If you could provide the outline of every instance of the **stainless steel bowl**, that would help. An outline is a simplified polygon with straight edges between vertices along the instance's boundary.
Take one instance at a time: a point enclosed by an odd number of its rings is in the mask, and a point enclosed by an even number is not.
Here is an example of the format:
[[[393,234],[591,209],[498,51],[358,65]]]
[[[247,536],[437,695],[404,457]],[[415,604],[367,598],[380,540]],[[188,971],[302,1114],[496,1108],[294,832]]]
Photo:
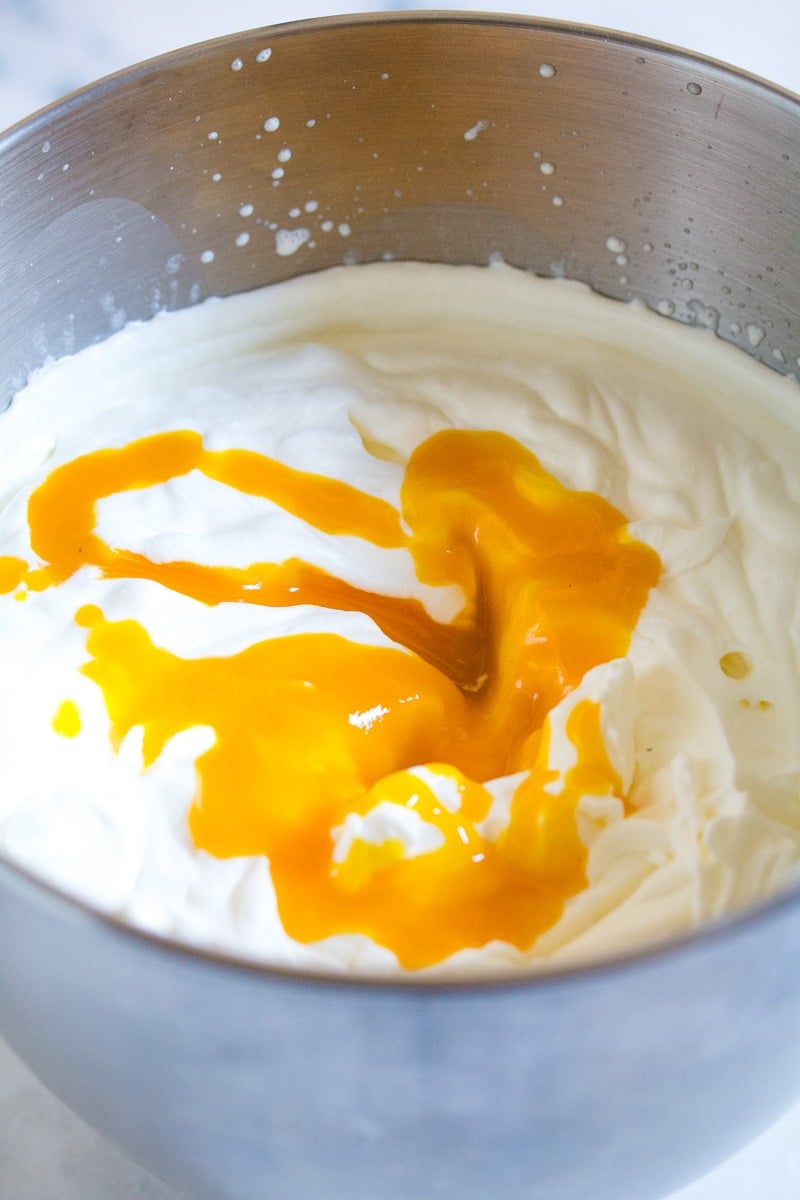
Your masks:
[[[800,352],[800,100],[720,64],[623,35],[523,18],[446,13],[321,20],[243,34],[166,56],[113,77],[28,120],[0,141],[0,406],[41,362],[105,337],[125,321],[339,263],[393,257],[482,263],[493,255],[542,274],[574,276],[619,299],[637,298],[680,321],[707,326],[780,371],[797,371]],[[327,979],[254,967],[145,936],[88,910],[8,864],[0,864],[0,1030],[53,1091],[152,1170],[186,1188],[197,1200],[395,1200],[480,1197],[524,1200],[633,1200],[661,1196],[709,1168],[769,1124],[800,1094],[800,893],[669,946],[588,969],[529,980],[427,986]]]

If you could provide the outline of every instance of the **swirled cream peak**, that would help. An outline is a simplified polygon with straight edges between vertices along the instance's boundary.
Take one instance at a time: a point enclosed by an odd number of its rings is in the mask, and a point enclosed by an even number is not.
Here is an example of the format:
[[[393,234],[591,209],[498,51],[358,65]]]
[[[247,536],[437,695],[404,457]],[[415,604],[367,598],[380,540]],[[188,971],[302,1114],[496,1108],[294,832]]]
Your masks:
[[[777,656],[770,610],[793,595],[800,559],[789,513],[798,496],[788,464],[798,435],[781,424],[786,387],[715,342],[567,284],[535,280],[510,270],[384,265],[331,272],[153,321],[42,372],[6,415],[8,500],[0,529],[0,588],[10,665],[0,845],[50,878],[146,926],[267,959],[377,969],[467,970],[604,952],[681,930],[790,882],[800,859],[795,723],[798,712],[797,658]],[[763,544],[764,511],[771,511],[783,556]],[[759,595],[759,573],[778,567],[778,592]]]

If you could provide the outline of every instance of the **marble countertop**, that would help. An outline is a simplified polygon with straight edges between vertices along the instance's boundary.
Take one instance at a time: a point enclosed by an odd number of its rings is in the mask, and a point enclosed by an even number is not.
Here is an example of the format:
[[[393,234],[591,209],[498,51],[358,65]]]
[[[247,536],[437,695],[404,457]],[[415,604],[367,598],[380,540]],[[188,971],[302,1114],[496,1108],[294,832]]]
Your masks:
[[[732,63],[800,94],[800,4],[793,0],[621,0],[515,0],[422,4],[348,4],[342,0],[296,0],[292,3],[266,0],[137,0],[136,4],[114,4],[101,0],[0,0],[0,130],[74,89],[135,62],[193,42],[275,22],[339,13],[394,8],[478,9],[518,12],[624,30],[682,46]],[[53,1098],[0,1040],[0,1197],[4,1200],[189,1200],[142,1171],[90,1130]],[[795,1200],[800,1193],[800,1104],[762,1137],[708,1176],[676,1194],[669,1200]]]

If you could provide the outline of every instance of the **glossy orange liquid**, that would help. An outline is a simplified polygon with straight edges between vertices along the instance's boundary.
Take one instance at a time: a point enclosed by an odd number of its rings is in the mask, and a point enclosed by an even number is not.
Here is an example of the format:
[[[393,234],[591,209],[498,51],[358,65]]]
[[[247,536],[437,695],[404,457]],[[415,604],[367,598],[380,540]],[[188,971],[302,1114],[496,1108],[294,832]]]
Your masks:
[[[548,714],[591,667],[622,655],[661,565],[653,551],[629,537],[624,516],[595,494],[570,491],[546,472],[530,452],[505,434],[445,429],[418,447],[407,464],[399,511],[345,483],[290,468],[248,450],[208,451],[193,432],[166,433],[87,455],[56,469],[29,500],[30,541],[41,562],[21,579],[31,591],[56,586],[87,565],[106,577],[147,578],[208,604],[314,605],[367,612],[399,648],[365,647],[330,633],[268,639],[232,656],[187,660],[155,645],[136,621],[110,622],[93,606],[76,615],[87,630],[87,675],[101,688],[117,746],[133,727],[143,727],[145,767],[154,763],[171,737],[195,725],[213,728],[216,741],[197,761],[197,788],[188,821],[197,846],[218,856],[267,855],[283,922],[288,934],[305,943],[343,932],[361,932],[395,952],[405,968],[426,967],[461,949],[501,939],[524,949],[558,919],[566,899],[585,886],[586,852],[576,831],[575,807],[581,795],[619,795],[622,787],[604,751],[597,704],[577,703],[566,723],[577,761],[560,779],[547,767]],[[245,569],[155,562],[105,544],[95,533],[95,504],[102,497],[167,481],[196,469],[232,488],[272,500],[332,537],[346,533],[378,546],[407,549],[422,583],[460,586],[465,605],[450,624],[437,623],[417,600],[367,592],[298,559],[272,564],[268,553]],[[335,835],[349,813],[364,814],[384,800],[412,809],[439,830],[440,847],[408,858],[399,839],[373,844],[356,836],[344,857],[335,852]],[[495,843],[478,829],[492,801],[483,781],[527,770],[514,795],[509,825]],[[409,771],[427,763],[456,799],[445,808],[427,782]],[[69,736],[80,736],[79,714],[70,714]],[[8,567],[5,576],[20,582],[20,570]]]
[[[27,575],[27,565],[24,560],[12,556],[0,556],[0,594],[6,594],[15,590]]]

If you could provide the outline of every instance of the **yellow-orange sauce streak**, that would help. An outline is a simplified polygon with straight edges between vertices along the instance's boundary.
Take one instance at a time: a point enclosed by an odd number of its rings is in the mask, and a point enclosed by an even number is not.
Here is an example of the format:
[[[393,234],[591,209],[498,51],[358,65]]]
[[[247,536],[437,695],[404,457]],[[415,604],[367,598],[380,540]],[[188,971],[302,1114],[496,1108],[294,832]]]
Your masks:
[[[27,572],[27,563],[22,559],[12,556],[0,556],[0,594],[6,594],[12,592],[25,579]]]
[[[91,605],[77,615],[88,630],[86,674],[102,688],[116,745],[136,726],[143,727],[145,767],[154,764],[169,739],[194,725],[213,728],[216,741],[197,761],[198,785],[188,820],[196,845],[218,856],[265,854],[269,859],[282,920],[288,934],[305,943],[343,932],[362,932],[393,951],[408,969],[436,963],[457,950],[500,938],[524,950],[559,917],[566,899],[585,886],[586,852],[577,832],[575,809],[581,794],[621,794],[621,785],[605,753],[597,705],[586,700],[574,706],[565,728],[577,759],[560,780],[547,768],[548,714],[592,666],[622,655],[661,565],[654,552],[629,536],[624,515],[598,496],[566,489],[518,442],[497,432],[444,430],[417,447],[406,467],[400,511],[346,484],[293,469],[247,450],[207,451],[196,433],[180,431],[89,454],[56,469],[29,500],[30,543],[44,565],[29,570],[24,581],[35,590],[57,585],[88,564],[105,577],[144,577],[209,604],[236,601],[266,605],[312,604],[364,612],[405,649],[357,645],[333,634],[298,635],[267,640],[229,657],[185,660],[156,645],[136,621],[109,622]],[[242,570],[177,562],[162,564],[106,545],[95,533],[95,504],[106,495],[168,481],[195,469],[233,488],[271,500],[329,535],[349,534],[379,546],[407,548],[423,584],[460,586],[465,604],[453,623],[437,623],[419,601],[364,591],[297,559],[257,562]],[[342,862],[334,860],[334,835],[349,813],[365,814],[385,799],[412,809],[440,830],[441,847],[407,858],[400,842],[369,843],[356,837]],[[478,832],[492,800],[482,781],[520,771],[529,772],[514,794],[508,827],[495,843]],[[443,807],[427,783],[407,769],[426,763],[456,791],[456,811]]]

